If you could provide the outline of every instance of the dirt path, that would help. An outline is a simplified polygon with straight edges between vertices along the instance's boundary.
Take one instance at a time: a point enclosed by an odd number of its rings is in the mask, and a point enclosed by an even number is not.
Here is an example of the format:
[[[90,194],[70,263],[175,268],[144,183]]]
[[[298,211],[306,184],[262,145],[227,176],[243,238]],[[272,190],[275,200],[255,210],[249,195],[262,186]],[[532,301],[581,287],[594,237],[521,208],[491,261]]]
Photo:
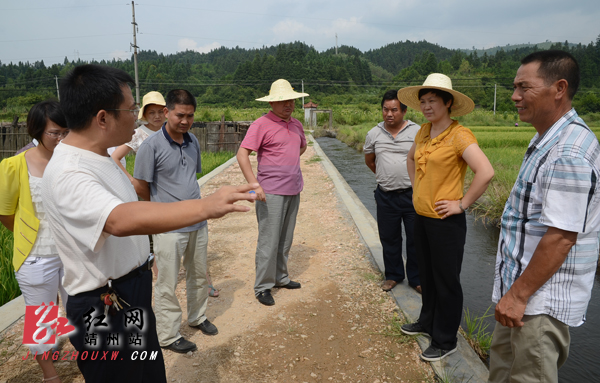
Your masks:
[[[275,306],[263,306],[253,297],[254,257],[257,235],[257,224],[254,212],[226,216],[209,222],[209,266],[215,287],[220,290],[220,298],[210,298],[207,316],[219,329],[219,334],[211,338],[185,324],[185,285],[182,274],[178,290],[184,311],[182,335],[198,344],[198,351],[183,355],[164,350],[168,382],[367,382],[372,383],[433,381],[429,365],[420,361],[418,355],[420,351],[413,339],[382,336],[397,308],[389,296],[379,289],[380,277],[369,261],[365,249],[347,212],[340,204],[332,183],[319,163],[311,160],[315,153],[310,146],[302,158],[302,169],[305,182],[289,264],[290,278],[303,283],[300,290],[274,290]],[[4,334],[0,349],[0,382],[29,382],[40,380],[41,373],[35,362],[20,360],[28,352],[20,343],[22,320]],[[208,195],[224,184],[240,184],[245,182],[236,162],[202,188],[202,195]],[[83,382],[74,362],[59,362],[57,367],[64,382]],[[256,167],[256,156],[251,160]]]

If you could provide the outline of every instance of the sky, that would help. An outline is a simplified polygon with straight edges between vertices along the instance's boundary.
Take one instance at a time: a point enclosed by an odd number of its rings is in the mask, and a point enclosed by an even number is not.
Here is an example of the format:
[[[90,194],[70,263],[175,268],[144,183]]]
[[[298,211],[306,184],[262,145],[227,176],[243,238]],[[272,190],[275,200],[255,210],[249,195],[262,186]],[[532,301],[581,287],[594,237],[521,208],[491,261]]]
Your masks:
[[[137,25],[137,44],[140,49],[169,54],[187,50],[206,52],[219,47],[257,48],[301,40],[321,52],[333,47],[342,45],[354,46],[364,52],[400,41],[426,41],[453,49],[488,48],[510,44],[537,43],[548,41],[589,44],[596,41],[600,33],[600,2],[596,0],[502,0],[496,1],[474,0],[334,0],[326,1],[252,0],[200,1],[182,0],[168,1],[140,1],[135,3],[135,18]],[[133,35],[131,0],[0,0],[0,63],[44,61],[46,65],[63,62],[65,57],[71,60],[105,60],[131,58]]]

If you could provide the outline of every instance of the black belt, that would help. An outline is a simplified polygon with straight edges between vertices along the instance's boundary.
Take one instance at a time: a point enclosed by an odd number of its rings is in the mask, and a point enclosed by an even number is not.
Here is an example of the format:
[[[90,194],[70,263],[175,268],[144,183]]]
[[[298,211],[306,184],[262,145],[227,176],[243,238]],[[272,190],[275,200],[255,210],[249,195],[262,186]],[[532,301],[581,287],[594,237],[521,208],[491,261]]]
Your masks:
[[[387,193],[396,193],[401,194],[412,190],[412,187],[402,189],[398,189],[386,191],[384,190],[378,185],[378,188],[382,191],[386,192]]]
[[[127,274],[117,279],[113,280],[109,280],[109,288],[111,283],[119,283],[125,281],[129,279],[137,276],[151,269],[154,263],[155,259],[154,254],[151,254],[145,263],[135,269],[131,271]]]

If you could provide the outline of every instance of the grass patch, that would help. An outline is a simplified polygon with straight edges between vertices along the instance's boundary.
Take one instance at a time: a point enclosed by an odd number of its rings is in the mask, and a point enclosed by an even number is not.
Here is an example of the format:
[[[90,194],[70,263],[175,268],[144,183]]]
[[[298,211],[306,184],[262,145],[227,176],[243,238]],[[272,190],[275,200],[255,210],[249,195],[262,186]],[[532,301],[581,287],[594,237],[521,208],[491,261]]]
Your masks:
[[[492,306],[490,305],[486,311],[482,316],[472,315],[467,307],[464,311],[465,317],[466,328],[460,328],[461,332],[467,341],[483,361],[485,361],[489,355],[489,351],[492,341],[493,335],[487,331],[489,324],[484,321],[493,315],[489,312]]]
[[[233,152],[222,151],[213,153],[209,152],[201,152],[202,169],[202,173],[197,173],[197,179],[209,173],[216,168],[230,159],[235,155]],[[126,157],[127,164],[126,168],[129,173],[133,175],[135,160],[135,154],[128,154]]]
[[[231,159],[235,154],[232,152],[221,151],[223,152],[219,152],[211,153],[209,152],[205,153],[201,153],[202,169],[202,173],[199,174],[198,178],[199,178],[211,172],[216,168]]]
[[[376,273],[368,271],[361,271],[360,274],[363,278],[371,282],[376,283],[380,282],[383,280],[383,276],[379,273]]]
[[[14,270],[12,263],[13,255],[13,234],[0,223],[0,306],[1,306],[22,294],[15,277]]]
[[[322,161],[322,158],[320,156],[316,155],[315,155],[306,161],[307,164],[310,164]]]
[[[404,334],[401,330],[401,326],[407,323],[407,319],[401,314],[395,311],[388,321],[388,323],[384,330],[377,334],[381,335],[394,338],[398,342],[402,344],[409,343],[416,339],[419,335],[410,335]]]

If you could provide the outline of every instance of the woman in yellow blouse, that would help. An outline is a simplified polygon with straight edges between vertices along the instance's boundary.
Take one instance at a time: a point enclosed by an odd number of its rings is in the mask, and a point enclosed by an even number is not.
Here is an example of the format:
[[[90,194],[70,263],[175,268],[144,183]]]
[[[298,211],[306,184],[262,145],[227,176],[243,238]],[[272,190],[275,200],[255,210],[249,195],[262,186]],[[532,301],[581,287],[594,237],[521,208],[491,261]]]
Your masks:
[[[54,101],[45,101],[32,106],[27,118],[28,133],[39,142],[37,146],[15,156],[3,160],[0,164],[0,222],[14,233],[13,266],[26,306],[48,305],[52,302],[57,305],[57,297],[59,292],[65,307],[67,295],[61,284],[63,268],[46,219],[41,194],[41,186],[42,176],[56,146],[68,133],[66,121],[58,103]],[[38,353],[36,358],[42,369],[44,382],[60,383],[52,358],[43,359],[41,354],[51,349],[55,345],[49,344],[30,345],[31,354]]]
[[[467,96],[452,89],[451,79],[443,74],[430,74],[422,86],[407,87],[398,91],[398,100],[414,109],[420,109],[429,123],[423,124],[408,155],[407,162],[408,171],[413,187],[413,202],[417,215],[414,225],[415,244],[422,290],[422,308],[418,321],[402,326],[402,331],[408,334],[428,333],[431,337],[431,344],[421,355],[422,360],[437,361],[456,351],[458,329],[462,317],[463,299],[460,276],[466,233],[466,223],[465,210],[483,194],[494,174],[491,164],[479,147],[473,133],[450,117],[469,114],[474,108],[474,102]],[[474,177],[469,189],[464,193],[464,183],[467,166],[473,171]]]

